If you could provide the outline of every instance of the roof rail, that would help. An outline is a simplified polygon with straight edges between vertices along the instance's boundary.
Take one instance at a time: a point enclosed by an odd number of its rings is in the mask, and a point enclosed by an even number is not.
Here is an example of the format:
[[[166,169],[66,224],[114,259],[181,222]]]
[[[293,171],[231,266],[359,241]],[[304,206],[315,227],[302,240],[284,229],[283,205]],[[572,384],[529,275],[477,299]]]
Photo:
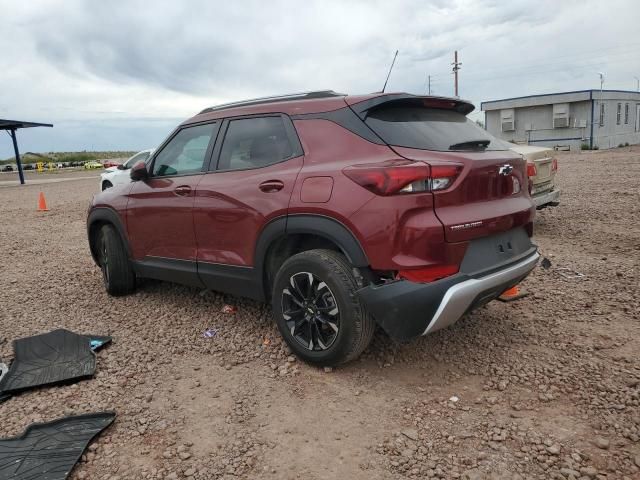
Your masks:
[[[344,96],[347,94],[338,93],[332,90],[322,90],[320,91],[313,91],[290,94],[278,96],[272,96],[227,103],[207,108],[201,111],[199,114],[207,113],[236,107],[256,105],[270,103],[274,103],[298,100],[302,100],[335,97]]]

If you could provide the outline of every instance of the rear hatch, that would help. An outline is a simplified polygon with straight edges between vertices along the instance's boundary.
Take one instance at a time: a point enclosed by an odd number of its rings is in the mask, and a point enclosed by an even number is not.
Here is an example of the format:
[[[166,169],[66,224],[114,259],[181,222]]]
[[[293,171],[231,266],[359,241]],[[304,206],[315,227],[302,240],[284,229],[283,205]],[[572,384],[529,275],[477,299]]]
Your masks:
[[[364,116],[365,123],[375,132],[399,155],[407,159],[427,163],[431,168],[435,212],[444,227],[445,239],[449,242],[466,241],[524,226],[531,222],[535,211],[528,192],[528,179],[526,175],[526,162],[517,154],[509,150],[508,145],[492,136],[465,116],[473,106],[462,101],[410,96],[410,98],[394,99],[369,108]],[[450,182],[440,189],[437,182],[438,172],[453,172]]]

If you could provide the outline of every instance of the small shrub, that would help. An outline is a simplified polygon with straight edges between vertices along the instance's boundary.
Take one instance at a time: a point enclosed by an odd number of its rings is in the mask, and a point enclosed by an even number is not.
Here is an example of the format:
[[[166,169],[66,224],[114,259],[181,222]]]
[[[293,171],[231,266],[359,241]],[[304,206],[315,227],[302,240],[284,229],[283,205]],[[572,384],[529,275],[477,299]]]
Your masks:
[[[580,147],[581,150],[588,150],[590,149],[589,144],[585,143],[582,143]]]
[[[629,142],[625,142],[624,146],[627,147],[631,144],[627,143]]]
[[[623,142],[622,144],[621,142],[618,146],[618,148],[623,148],[624,146]]]

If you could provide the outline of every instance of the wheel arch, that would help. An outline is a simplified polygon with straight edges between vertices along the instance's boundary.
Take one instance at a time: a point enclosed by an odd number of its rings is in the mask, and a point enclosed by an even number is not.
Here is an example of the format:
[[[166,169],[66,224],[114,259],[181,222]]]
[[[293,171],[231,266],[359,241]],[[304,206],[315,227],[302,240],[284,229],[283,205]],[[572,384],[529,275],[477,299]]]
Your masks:
[[[330,217],[310,214],[299,214],[274,219],[264,228],[259,237],[256,248],[254,263],[265,293],[265,298],[269,298],[271,294],[270,289],[273,277],[284,260],[294,254],[313,249],[322,248],[334,250],[343,254],[352,266],[360,268],[369,267],[369,261],[360,243],[352,232],[344,224]]]
[[[113,209],[104,207],[99,207],[92,210],[89,214],[87,220],[87,233],[89,245],[92,257],[95,263],[99,265],[98,253],[95,247],[95,241],[101,227],[105,225],[112,225],[118,233],[126,250],[128,258],[132,258],[129,245],[126,234],[126,230],[119,215]]]

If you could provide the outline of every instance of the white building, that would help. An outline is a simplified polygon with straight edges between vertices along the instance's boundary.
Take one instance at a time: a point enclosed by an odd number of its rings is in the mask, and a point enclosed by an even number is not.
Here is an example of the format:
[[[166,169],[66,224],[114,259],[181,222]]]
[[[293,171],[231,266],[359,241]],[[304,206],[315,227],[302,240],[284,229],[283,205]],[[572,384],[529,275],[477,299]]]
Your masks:
[[[578,150],[583,145],[593,148],[607,149],[626,144],[640,144],[640,92],[613,90],[585,90],[569,92],[528,96],[483,102],[480,107],[485,113],[485,127],[492,135],[511,142],[554,147],[568,147]]]

